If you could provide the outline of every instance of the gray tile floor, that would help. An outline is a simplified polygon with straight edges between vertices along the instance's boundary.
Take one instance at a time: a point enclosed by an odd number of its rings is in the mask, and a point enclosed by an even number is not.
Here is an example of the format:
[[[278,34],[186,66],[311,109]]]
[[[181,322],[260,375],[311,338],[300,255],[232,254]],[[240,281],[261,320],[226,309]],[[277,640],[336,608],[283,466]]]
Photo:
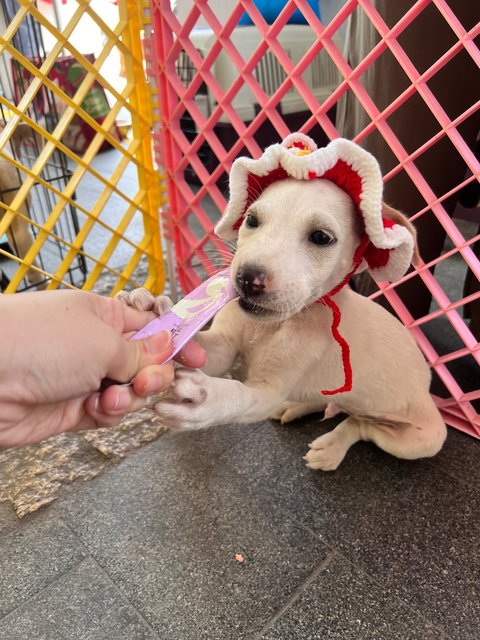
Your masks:
[[[480,624],[480,442],[451,430],[445,448],[436,459],[411,462],[398,460],[365,443],[356,445],[336,473],[308,471],[301,458],[312,438],[333,426],[312,416],[285,428],[271,422],[243,427],[228,426],[197,433],[164,435],[122,464],[19,523],[5,504],[0,507],[0,640],[147,640],[312,639],[393,640],[478,640]]]

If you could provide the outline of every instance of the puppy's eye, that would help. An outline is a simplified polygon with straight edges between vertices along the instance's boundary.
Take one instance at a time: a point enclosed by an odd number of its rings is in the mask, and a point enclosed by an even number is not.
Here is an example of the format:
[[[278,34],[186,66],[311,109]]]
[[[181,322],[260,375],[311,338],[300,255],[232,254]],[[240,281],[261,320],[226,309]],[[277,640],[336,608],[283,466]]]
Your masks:
[[[311,233],[309,237],[310,242],[317,245],[324,246],[332,244],[335,242],[335,238],[334,238],[325,232],[321,230],[316,230]]]
[[[256,216],[252,214],[248,214],[246,217],[245,222],[246,227],[251,228],[255,228],[259,226],[259,222],[257,217]]]

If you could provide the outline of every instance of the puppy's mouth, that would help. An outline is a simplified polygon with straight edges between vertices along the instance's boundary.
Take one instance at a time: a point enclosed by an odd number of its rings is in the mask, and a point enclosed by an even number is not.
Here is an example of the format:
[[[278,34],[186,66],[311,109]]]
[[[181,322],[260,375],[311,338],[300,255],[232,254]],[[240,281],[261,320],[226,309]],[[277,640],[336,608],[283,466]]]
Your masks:
[[[265,306],[256,301],[241,295],[238,300],[240,308],[248,314],[260,321],[271,322],[283,322],[303,309],[305,305],[301,305],[298,307],[294,307],[290,304],[275,304],[269,301],[270,306]]]
[[[258,317],[260,316],[263,317],[277,315],[275,311],[266,308],[262,306],[257,303],[240,296],[239,301],[239,306],[245,311],[249,313]]]

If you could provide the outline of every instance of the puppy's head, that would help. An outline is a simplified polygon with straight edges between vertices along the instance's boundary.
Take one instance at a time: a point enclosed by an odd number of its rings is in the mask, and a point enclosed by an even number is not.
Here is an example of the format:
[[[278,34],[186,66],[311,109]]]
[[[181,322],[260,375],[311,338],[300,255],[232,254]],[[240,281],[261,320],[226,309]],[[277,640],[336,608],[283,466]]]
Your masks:
[[[240,306],[248,313],[254,314],[258,319],[279,321],[290,317],[329,292],[345,278],[352,268],[353,257],[361,238],[361,222],[350,197],[346,192],[329,180],[300,181],[293,179],[286,179],[274,183],[264,190],[260,196],[248,209],[239,231],[238,248],[232,263],[232,277],[240,294]]]
[[[379,165],[373,156],[350,140],[336,139],[320,150],[311,138],[300,133],[292,133],[282,143],[270,145],[259,159],[238,158],[233,164],[230,176],[230,199],[226,210],[214,231],[225,240],[238,239],[238,251],[232,263],[232,275],[241,297],[240,304],[246,311],[266,320],[281,320],[289,317],[314,301],[333,294],[348,281],[353,272],[368,269],[375,279],[393,281],[400,279],[409,267],[414,249],[414,230],[402,215],[382,204],[383,181]]]

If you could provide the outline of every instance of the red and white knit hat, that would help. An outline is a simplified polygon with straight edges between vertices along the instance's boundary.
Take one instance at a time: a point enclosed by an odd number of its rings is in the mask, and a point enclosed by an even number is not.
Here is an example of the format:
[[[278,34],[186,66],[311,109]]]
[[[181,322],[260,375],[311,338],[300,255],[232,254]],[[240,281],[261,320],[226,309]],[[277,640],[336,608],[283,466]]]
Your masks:
[[[301,133],[292,133],[281,143],[269,146],[258,160],[242,157],[234,161],[230,175],[230,198],[225,213],[214,230],[220,238],[231,240],[236,238],[247,209],[269,185],[276,181],[288,178],[303,180],[328,179],[346,191],[351,197],[362,220],[366,236],[359,255],[360,261],[354,271],[359,272],[366,268],[377,281],[396,281],[404,275],[411,263],[414,245],[413,236],[407,228],[382,217],[382,203],[383,183],[379,164],[372,155],[353,142],[340,138],[319,149],[311,138]]]

